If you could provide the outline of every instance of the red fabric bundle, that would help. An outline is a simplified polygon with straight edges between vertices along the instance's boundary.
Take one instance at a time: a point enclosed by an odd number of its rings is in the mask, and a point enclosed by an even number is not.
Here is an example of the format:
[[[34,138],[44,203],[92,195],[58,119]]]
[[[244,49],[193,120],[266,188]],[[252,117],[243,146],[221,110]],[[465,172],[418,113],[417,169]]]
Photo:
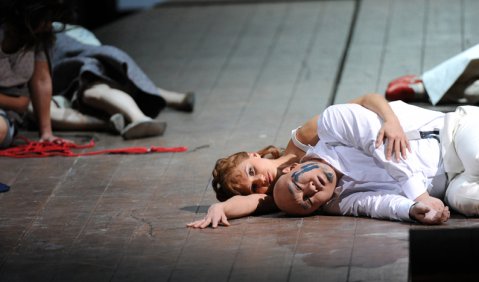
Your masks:
[[[72,149],[83,149],[92,148],[96,145],[92,138],[87,144],[79,145],[71,142],[67,142],[61,139],[55,140],[52,142],[39,142],[30,140],[22,136],[17,136],[25,142],[25,144],[21,144],[1,150],[0,151],[0,156],[15,158],[38,158],[56,156],[76,157],[77,156],[88,156],[104,154],[139,154],[154,153],[177,152],[184,152],[189,149],[186,147],[162,147],[152,146],[148,148],[146,147],[129,147],[86,152],[80,153],[73,152]]]

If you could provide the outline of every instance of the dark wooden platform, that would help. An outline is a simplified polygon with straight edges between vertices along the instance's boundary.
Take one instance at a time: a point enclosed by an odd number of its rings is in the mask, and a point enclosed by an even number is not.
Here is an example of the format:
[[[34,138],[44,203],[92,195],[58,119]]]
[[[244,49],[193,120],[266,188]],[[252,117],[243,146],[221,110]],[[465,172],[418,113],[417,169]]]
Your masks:
[[[479,220],[456,215],[444,226],[430,227],[361,218],[318,216],[303,218],[286,218],[280,213],[231,221],[232,227],[202,230],[186,229],[186,223],[204,216],[208,206],[216,201],[210,185],[210,173],[216,159],[239,150],[255,150],[269,144],[285,145],[291,129],[331,104],[344,102],[367,92],[383,92],[388,81],[402,74],[418,74],[479,41],[479,2],[474,0],[408,0],[402,1],[386,0],[338,1],[211,1],[180,1],[174,5],[163,5],[128,17],[95,31],[104,43],[118,46],[128,52],[160,87],[181,91],[194,90],[197,94],[196,111],[191,115],[166,109],[158,118],[169,123],[164,137],[124,141],[120,137],[98,133],[97,149],[130,146],[189,146],[190,152],[176,154],[124,155],[67,158],[27,159],[0,159],[0,181],[11,185],[11,191],[0,195],[0,281],[379,281],[408,281],[409,231],[413,229],[439,230],[479,226]]]

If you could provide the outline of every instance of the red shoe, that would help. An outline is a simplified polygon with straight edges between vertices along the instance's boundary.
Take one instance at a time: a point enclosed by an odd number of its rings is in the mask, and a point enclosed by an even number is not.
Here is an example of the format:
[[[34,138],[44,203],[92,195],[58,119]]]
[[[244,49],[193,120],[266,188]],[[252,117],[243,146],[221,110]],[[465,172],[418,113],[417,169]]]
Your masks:
[[[407,102],[419,102],[426,101],[427,99],[422,87],[419,84],[423,82],[419,79],[416,79],[412,84],[408,81],[397,81],[394,83],[392,82],[389,84],[385,94],[386,99],[391,101],[400,100]],[[422,91],[418,90],[422,88]]]
[[[414,83],[421,82],[421,79],[415,75],[406,75],[399,77],[391,81],[388,85],[388,87],[392,84],[400,83],[401,82]]]

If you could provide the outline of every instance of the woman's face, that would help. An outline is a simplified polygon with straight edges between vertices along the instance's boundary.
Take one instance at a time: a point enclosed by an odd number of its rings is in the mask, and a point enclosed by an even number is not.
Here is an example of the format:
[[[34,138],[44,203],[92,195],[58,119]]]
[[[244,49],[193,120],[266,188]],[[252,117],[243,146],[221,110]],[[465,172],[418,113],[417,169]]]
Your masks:
[[[270,194],[271,191],[278,173],[278,165],[274,160],[262,158],[256,153],[249,153],[249,158],[240,163],[238,167],[239,172],[238,183],[239,184],[237,190],[241,195],[247,195],[255,193],[260,194]]]

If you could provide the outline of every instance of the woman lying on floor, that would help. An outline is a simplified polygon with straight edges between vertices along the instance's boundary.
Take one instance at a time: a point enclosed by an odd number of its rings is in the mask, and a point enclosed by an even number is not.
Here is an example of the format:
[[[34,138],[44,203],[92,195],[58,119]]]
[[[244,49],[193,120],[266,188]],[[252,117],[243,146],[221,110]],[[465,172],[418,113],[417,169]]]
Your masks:
[[[322,135],[318,131],[318,115],[297,129],[292,131],[292,138],[283,154],[273,147],[254,153],[240,152],[217,161],[213,174],[213,180],[212,184],[218,199],[221,203],[213,204],[204,218],[187,225],[191,227],[204,228],[210,225],[215,228],[220,224],[229,226],[228,219],[246,216],[251,214],[278,211],[272,196],[274,184],[284,169],[299,161],[310,148],[318,143]],[[378,114],[382,121],[381,125],[374,132],[374,140],[370,140],[376,149],[383,152],[384,161],[394,163],[407,161],[406,154],[410,149],[409,142],[396,115],[384,98],[376,94],[369,94],[354,100],[353,104],[364,106],[358,108],[368,108]],[[442,212],[445,208],[440,200],[431,196],[424,190],[420,195],[413,194],[419,200],[429,207]],[[442,222],[437,217],[432,220],[421,222],[431,224],[437,224]],[[364,213],[356,214],[345,212],[343,214],[358,215],[369,215]],[[388,219],[405,220],[405,218],[390,217]],[[387,140],[386,145],[383,144],[383,139]],[[425,212],[421,204],[421,212]],[[395,160],[390,160],[393,155]]]

